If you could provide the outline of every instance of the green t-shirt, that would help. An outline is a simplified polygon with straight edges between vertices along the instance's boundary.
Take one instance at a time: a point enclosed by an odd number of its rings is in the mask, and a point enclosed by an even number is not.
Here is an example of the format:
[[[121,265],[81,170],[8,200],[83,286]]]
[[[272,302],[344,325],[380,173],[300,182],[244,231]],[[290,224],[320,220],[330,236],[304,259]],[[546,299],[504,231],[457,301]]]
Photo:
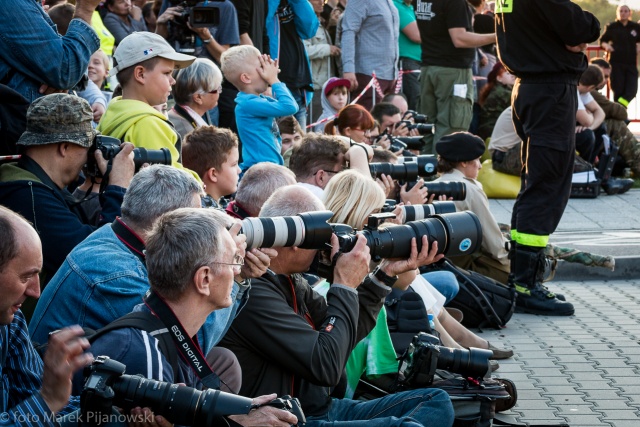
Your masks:
[[[407,25],[415,21],[416,21],[414,9],[412,5],[407,5],[403,0],[392,0],[399,13],[399,27],[400,31],[399,38],[399,56],[409,58],[419,62],[421,61],[421,45],[410,40],[402,31]]]
[[[364,372],[368,376],[376,376],[385,374],[396,373],[398,369],[398,363],[396,359],[396,355],[387,325],[387,317],[384,305],[380,310],[375,326],[368,335],[357,344],[353,350],[346,364],[347,382],[347,389],[344,397],[349,399],[353,397],[355,390],[362,375]],[[314,290],[325,297],[330,287],[329,283],[324,280],[313,288]]]

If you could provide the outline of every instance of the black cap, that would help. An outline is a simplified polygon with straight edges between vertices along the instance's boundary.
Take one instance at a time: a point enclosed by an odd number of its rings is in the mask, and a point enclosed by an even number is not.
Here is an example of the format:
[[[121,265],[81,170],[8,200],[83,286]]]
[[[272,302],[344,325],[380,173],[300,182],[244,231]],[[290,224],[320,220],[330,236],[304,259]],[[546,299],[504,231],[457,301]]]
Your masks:
[[[486,148],[482,139],[468,132],[456,132],[442,137],[436,144],[436,151],[442,158],[452,162],[462,162],[474,160],[482,156]]]

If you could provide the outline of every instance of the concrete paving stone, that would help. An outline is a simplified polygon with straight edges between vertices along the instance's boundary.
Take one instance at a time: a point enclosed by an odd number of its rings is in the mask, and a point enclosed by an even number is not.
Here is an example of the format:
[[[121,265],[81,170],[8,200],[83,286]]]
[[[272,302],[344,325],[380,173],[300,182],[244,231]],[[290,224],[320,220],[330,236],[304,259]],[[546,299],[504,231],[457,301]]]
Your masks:
[[[527,424],[528,425],[538,425],[542,426],[551,425],[556,425],[560,423],[566,423],[566,419],[556,417],[544,418],[537,418],[537,412],[536,414],[536,418],[529,417],[525,418],[520,418],[519,421]],[[589,427],[592,425],[585,425],[584,427]],[[600,424],[593,424],[596,425],[602,426],[601,422]]]
[[[592,400],[598,399],[609,400],[614,400],[619,398],[623,398],[617,388],[613,387],[603,387],[600,389],[585,390],[585,399]],[[625,395],[624,398],[628,398]]]
[[[591,351],[585,350],[586,354],[587,354],[592,358],[598,360],[623,358],[632,361],[634,357],[640,364],[640,355],[623,355],[618,353],[617,350],[599,351]],[[580,354],[585,354],[584,352]]]
[[[614,375],[610,377],[609,377],[613,382],[612,386],[623,385],[636,385],[640,381],[639,378],[638,374],[634,374],[633,376],[622,376]]]
[[[519,411],[542,410],[546,411],[547,410],[554,410],[549,406],[553,404],[546,400],[521,400],[519,396],[515,409]]]
[[[568,404],[570,405],[558,404],[552,403],[551,406],[557,409],[557,414],[561,416],[570,415],[589,415],[598,416],[601,414],[593,410],[593,406],[588,403],[578,405]]]
[[[640,382],[639,380],[639,384],[633,385],[628,384],[626,385],[620,385],[616,384],[616,388],[620,389],[623,393],[640,396]]]
[[[521,389],[520,384],[516,384],[518,396],[518,401],[533,400],[541,400],[550,401],[551,397],[545,397],[540,394],[542,390],[538,389]]]
[[[582,348],[584,352],[599,351],[612,351],[612,347],[611,344],[590,344],[587,346],[583,346],[579,344],[577,344],[579,348]]]
[[[586,363],[565,363],[560,365],[564,367],[563,372],[581,372],[585,371],[589,372],[598,370],[594,362],[588,362]]]
[[[610,420],[605,418],[602,420],[604,423],[608,423],[613,427],[638,427],[638,421],[637,419],[633,420]]]
[[[611,368],[618,368],[629,367],[634,369],[638,368],[630,365],[628,360],[621,358],[617,359],[603,359],[597,362],[600,368],[606,369]]]
[[[578,426],[582,427],[591,426],[601,426],[602,422],[599,415],[580,415],[564,414],[563,412],[562,417],[567,421],[570,426]]]
[[[627,347],[615,349],[622,355],[640,355],[640,346],[635,346],[637,347]]]
[[[579,390],[586,392],[589,390],[600,390],[609,388],[614,386],[609,383],[605,381],[593,380],[595,381],[584,380],[586,381],[580,380],[571,382],[577,386],[578,386]]]
[[[529,351],[524,352],[520,350],[520,348],[514,345],[514,351],[517,356],[517,359],[522,359],[526,358],[526,360],[547,359],[554,356],[554,354],[550,354],[547,350]]]
[[[552,368],[557,367],[558,363],[555,358],[548,357],[547,359],[541,358],[542,359],[525,360],[524,363],[527,368]]]
[[[569,386],[572,385],[572,379],[567,376],[541,376],[535,375],[535,380],[536,378],[541,386],[558,385],[565,385]]]
[[[603,417],[609,420],[637,420],[638,424],[635,425],[640,425],[640,418],[637,413],[637,411],[631,410],[614,410],[604,409],[598,411],[602,413]]]
[[[539,376],[550,377],[563,377],[570,378],[570,374],[566,373],[562,370],[560,366],[552,368],[530,368],[529,371],[531,377],[535,378]]]
[[[555,361],[559,364],[563,365],[569,363],[587,363],[591,362],[592,357],[588,355],[584,354],[559,355],[558,355],[554,354]],[[617,358],[622,361],[626,361],[627,360],[619,357]],[[606,359],[609,360],[618,360],[616,359]]]
[[[582,394],[577,390],[577,386],[553,386],[549,387],[544,387],[545,391],[541,393],[543,396],[562,395],[573,395]]]
[[[625,368],[612,368],[602,367],[601,369],[606,372],[602,375],[605,377],[609,377],[613,376],[618,377],[622,377],[635,376],[638,380],[639,375],[636,369],[630,368],[631,367]]]
[[[613,400],[603,400],[599,399],[597,400],[586,400],[586,401],[594,404],[597,410],[603,409],[608,410],[626,410],[630,409],[633,410],[629,405],[629,401],[625,399]]]
[[[495,373],[500,375],[501,377],[509,379],[515,382],[517,387],[519,387],[521,383],[525,383],[528,382],[533,383],[537,382],[531,378],[530,379],[531,374],[523,372],[516,373],[510,372],[502,372],[501,368]]]
[[[574,372],[565,375],[568,375],[576,381],[590,381],[590,380],[606,382],[613,382],[613,380],[609,378],[605,378],[590,372],[580,371],[582,372]]]
[[[562,347],[558,348],[554,348],[548,349],[549,354],[553,356],[568,355],[583,355],[585,354],[584,350],[573,347]],[[608,350],[610,351],[614,354],[613,350]]]
[[[503,361],[500,361],[500,367],[498,371],[506,376],[508,374],[521,374],[530,375],[529,371],[525,370],[524,365],[522,364],[506,364],[501,362]]]
[[[640,393],[636,392],[634,393],[630,393],[623,391],[621,393],[622,398],[623,397],[629,399],[630,403],[636,405],[640,405]]]
[[[575,395],[553,396],[547,396],[547,398],[551,399],[552,403],[555,404],[584,404],[585,402],[585,396],[580,394],[581,395]]]

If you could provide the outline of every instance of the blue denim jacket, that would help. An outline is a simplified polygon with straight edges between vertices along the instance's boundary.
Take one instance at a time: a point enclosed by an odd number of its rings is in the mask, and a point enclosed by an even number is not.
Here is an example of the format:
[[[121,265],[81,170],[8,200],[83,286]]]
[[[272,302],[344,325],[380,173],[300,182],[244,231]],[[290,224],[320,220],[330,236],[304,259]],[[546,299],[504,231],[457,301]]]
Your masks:
[[[90,25],[79,19],[72,19],[65,37],[58,34],[56,27],[39,3],[34,0],[13,0],[3,1],[0,10],[0,81],[11,72],[15,71],[7,85],[21,94],[31,102],[41,96],[38,91],[43,83],[57,89],[72,89],[87,69],[90,57],[100,46],[99,39]]]
[[[146,267],[116,236],[109,223],[93,233],[80,244],[66,257],[65,261],[43,291],[29,325],[29,331],[33,340],[40,343],[47,342],[49,332],[69,325],[78,324],[86,328],[98,329],[118,318],[131,312],[134,306],[142,302],[142,297],[149,288]],[[210,315],[198,336],[205,355],[223,336],[240,307],[248,296],[248,286],[241,287],[234,283],[232,294],[233,305],[224,309],[217,310]]]

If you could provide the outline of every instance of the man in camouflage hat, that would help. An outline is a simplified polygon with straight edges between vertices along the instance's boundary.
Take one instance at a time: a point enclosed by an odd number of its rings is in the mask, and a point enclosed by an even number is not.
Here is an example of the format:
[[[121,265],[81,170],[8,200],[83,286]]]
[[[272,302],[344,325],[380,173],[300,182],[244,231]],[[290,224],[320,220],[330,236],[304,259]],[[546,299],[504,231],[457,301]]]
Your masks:
[[[53,94],[38,99],[32,103],[27,112],[27,127],[17,143],[22,155],[18,162],[0,165],[0,204],[5,206],[22,215],[33,224],[42,241],[43,257],[42,284],[51,278],[71,250],[97,228],[95,224],[89,224],[67,187],[75,182],[87,161],[88,153],[97,133],[92,128],[92,110],[85,99],[66,94]],[[102,211],[99,225],[114,221],[121,213],[120,208],[124,194],[134,173],[134,167],[131,154],[133,146],[127,143],[113,161],[108,185],[102,195]],[[105,171],[106,163],[98,149],[95,155],[101,171]],[[34,305],[28,308],[28,303],[22,306],[26,316],[29,319]]]

